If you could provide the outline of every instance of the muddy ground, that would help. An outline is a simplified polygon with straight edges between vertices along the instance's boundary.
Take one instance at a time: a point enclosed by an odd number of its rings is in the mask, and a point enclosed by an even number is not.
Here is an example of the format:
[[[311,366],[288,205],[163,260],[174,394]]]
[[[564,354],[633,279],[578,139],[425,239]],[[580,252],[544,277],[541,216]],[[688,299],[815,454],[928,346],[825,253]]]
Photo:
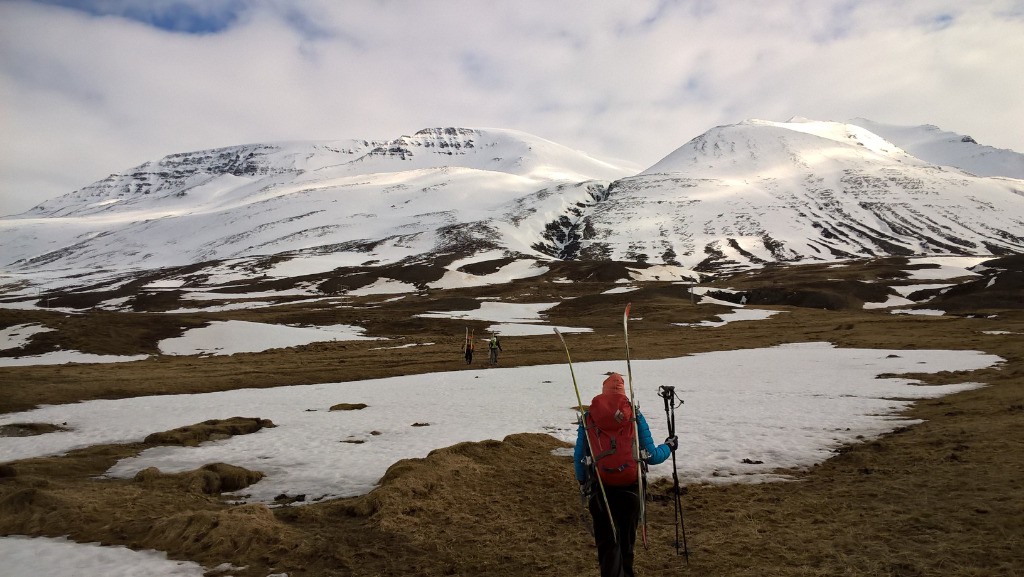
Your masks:
[[[969,349],[1000,355],[1003,365],[968,373],[914,376],[925,383],[983,382],[989,386],[917,404],[906,415],[925,422],[876,439],[845,447],[829,460],[808,470],[785,471],[794,481],[768,484],[689,485],[682,498],[689,562],[677,554],[671,486],[655,484],[649,506],[649,548],[637,551],[639,575],[760,576],[1024,576],[1024,333],[1024,287],[1005,283],[953,291],[922,307],[949,310],[944,316],[910,316],[863,308],[863,301],[885,301],[883,282],[902,284],[906,264],[894,259],[835,268],[821,266],[775,268],[719,281],[720,286],[747,291],[752,305],[786,311],[769,319],[684,329],[668,325],[709,320],[729,308],[695,304],[680,284],[648,283],[633,293],[601,295],[614,285],[596,274],[566,285],[544,278],[470,290],[431,291],[400,300],[376,298],[348,299],[348,307],[306,303],[224,313],[92,312],[81,314],[0,309],[0,327],[36,322],[58,330],[37,335],[21,354],[68,348],[98,354],[152,354],[149,359],[131,363],[0,368],[0,413],[23,411],[38,405],[92,399],[341,381],[443,370],[486,370],[481,362],[466,368],[460,350],[467,322],[417,318],[419,312],[473,308],[481,297],[499,297],[506,301],[548,302],[573,297],[547,312],[551,324],[592,327],[595,332],[571,335],[574,361],[622,359],[621,314],[627,300],[634,304],[629,336],[633,358],[664,358],[706,351],[762,347],[791,342],[828,341],[838,346],[895,349]],[[227,561],[241,568],[231,575],[402,575],[572,576],[597,574],[595,551],[580,519],[581,509],[569,458],[551,454],[562,443],[546,435],[529,434],[438,449],[425,458],[395,463],[371,494],[309,505],[229,505],[220,494],[257,481],[260,474],[223,463],[175,476],[147,470],[131,481],[99,478],[114,462],[157,444],[190,443],[274,426],[257,415],[225,415],[223,421],[152,436],[139,443],[93,447],[62,456],[0,464],[0,535],[69,536],[75,540],[166,551],[171,558],[193,560],[211,568]],[[380,342],[335,342],[226,357],[157,356],[156,343],[209,321],[228,319],[297,324],[358,324],[396,344],[419,343],[426,346],[379,351]],[[503,366],[563,363],[564,353],[554,335],[504,338]],[[2,434],[46,434],[60,423],[21,423]],[[148,298],[154,312],[176,305]],[[565,374],[567,406],[576,400]],[[488,323],[468,323],[481,335]]]

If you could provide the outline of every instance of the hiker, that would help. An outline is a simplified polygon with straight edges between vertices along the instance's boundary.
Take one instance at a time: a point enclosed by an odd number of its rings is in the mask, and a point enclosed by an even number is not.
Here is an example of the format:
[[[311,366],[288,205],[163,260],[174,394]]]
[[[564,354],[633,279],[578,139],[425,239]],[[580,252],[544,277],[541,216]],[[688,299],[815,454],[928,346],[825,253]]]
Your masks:
[[[498,365],[498,352],[502,350],[500,342],[497,337],[498,336],[492,334],[488,344],[490,353],[489,361],[491,365]]]
[[[589,499],[588,508],[593,519],[594,537],[597,550],[601,577],[632,577],[635,541],[641,513],[637,474],[642,474],[640,467],[623,465],[612,470],[611,475],[602,475],[604,490],[603,496],[595,478],[602,464],[600,460],[615,456],[616,448],[600,452],[597,464],[589,461],[589,445],[596,433],[591,432],[591,441],[587,437],[587,430],[597,428],[596,423],[604,422],[603,415],[596,413],[614,405],[630,407],[622,376],[617,373],[610,373],[603,383],[601,394],[595,397],[579,426],[574,456],[575,472],[583,499]],[[642,413],[637,411],[635,417],[641,457],[646,464],[655,465],[665,461],[678,447],[678,439],[674,436],[667,437],[664,444],[655,446],[647,423]],[[629,453],[618,456],[633,463],[631,419],[625,416],[620,408],[611,417],[624,425],[622,431],[628,431],[626,442],[616,444]],[[631,479],[604,480],[625,470],[632,469]],[[605,509],[604,496],[606,496],[610,513]],[[615,433],[606,429],[597,435]],[[610,519],[614,519],[615,528],[614,533]]]
[[[471,364],[475,345],[472,341],[467,339],[464,347],[465,349],[465,360],[467,365]]]

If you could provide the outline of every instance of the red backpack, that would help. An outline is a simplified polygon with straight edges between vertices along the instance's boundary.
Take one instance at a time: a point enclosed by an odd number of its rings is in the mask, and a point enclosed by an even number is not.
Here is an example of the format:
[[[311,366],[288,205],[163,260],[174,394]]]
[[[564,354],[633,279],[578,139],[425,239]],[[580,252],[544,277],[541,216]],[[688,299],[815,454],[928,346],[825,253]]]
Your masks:
[[[617,394],[600,394],[593,398],[589,410],[585,416],[585,426],[592,451],[596,470],[602,482],[609,486],[628,486],[638,482],[638,464],[634,456],[636,440],[633,408],[625,395]]]

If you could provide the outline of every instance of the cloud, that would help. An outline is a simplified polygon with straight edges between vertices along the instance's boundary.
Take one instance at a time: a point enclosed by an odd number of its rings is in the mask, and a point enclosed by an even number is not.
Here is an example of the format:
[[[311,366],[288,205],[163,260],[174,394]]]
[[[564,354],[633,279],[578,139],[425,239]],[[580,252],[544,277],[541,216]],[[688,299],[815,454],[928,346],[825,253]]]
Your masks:
[[[327,0],[21,1],[0,2],[0,215],[16,212],[134,166],[176,152],[262,141],[397,137],[430,126],[502,127],[522,130],[601,157],[621,158],[646,168],[710,127],[755,118],[783,120],[796,115],[825,120],[844,120],[858,116],[893,124],[931,124],[972,136],[981,143],[1024,151],[1024,135],[1017,128],[1024,117],[1024,60],[1007,56],[1024,52],[1024,10],[1017,1],[997,0],[966,5],[954,0],[788,0],[763,4],[665,0],[619,3],[519,1],[426,3],[389,0],[344,3]]]

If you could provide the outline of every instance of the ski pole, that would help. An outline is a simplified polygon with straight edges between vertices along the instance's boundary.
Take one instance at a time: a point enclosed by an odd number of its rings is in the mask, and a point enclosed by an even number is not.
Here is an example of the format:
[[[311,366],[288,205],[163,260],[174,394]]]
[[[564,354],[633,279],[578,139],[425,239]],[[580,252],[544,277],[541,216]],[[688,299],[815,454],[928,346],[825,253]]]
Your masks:
[[[584,415],[583,406],[568,347],[563,336],[556,326],[553,330],[560,340],[566,353],[571,376],[578,403],[578,423],[585,428]],[[611,510],[604,485],[600,477],[595,470],[594,475],[597,480],[605,510],[608,514],[609,522],[614,541],[618,544],[618,537],[615,522]],[[595,455],[589,434],[585,434],[588,450],[591,457]]]
[[[678,556],[680,552],[680,528],[682,529],[683,555],[688,566],[689,553],[686,538],[685,525],[681,503],[679,484],[676,461],[675,448],[671,451],[672,461],[673,490],[675,495],[675,506],[674,511],[676,536],[675,545]],[[668,424],[668,430],[670,438],[676,436],[675,427],[675,417],[674,410],[677,405],[672,401],[677,400],[681,406],[683,402],[676,394],[673,386],[660,386],[658,395],[663,398]]]

